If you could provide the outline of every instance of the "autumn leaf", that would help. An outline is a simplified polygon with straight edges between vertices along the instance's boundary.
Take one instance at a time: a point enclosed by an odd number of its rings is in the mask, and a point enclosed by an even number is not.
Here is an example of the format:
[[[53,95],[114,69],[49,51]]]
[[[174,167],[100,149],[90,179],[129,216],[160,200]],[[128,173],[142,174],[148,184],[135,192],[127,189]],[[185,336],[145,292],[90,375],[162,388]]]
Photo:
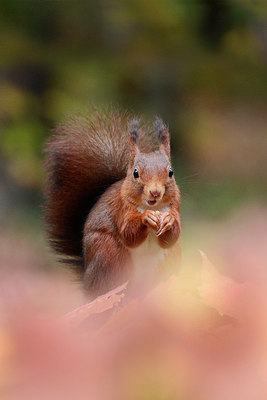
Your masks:
[[[81,306],[70,312],[64,315],[62,319],[66,322],[71,325],[78,325],[89,318],[98,314],[104,313],[111,309],[119,304],[124,296],[124,292],[127,286],[128,282],[127,282],[119,286],[103,295],[100,296],[91,302]]]
[[[205,253],[199,249],[202,259],[202,282],[198,289],[199,293],[206,304],[216,309],[220,315],[227,315],[234,318],[239,319],[243,316],[244,312],[246,313],[252,287],[247,283],[238,283],[218,272],[209,260]]]

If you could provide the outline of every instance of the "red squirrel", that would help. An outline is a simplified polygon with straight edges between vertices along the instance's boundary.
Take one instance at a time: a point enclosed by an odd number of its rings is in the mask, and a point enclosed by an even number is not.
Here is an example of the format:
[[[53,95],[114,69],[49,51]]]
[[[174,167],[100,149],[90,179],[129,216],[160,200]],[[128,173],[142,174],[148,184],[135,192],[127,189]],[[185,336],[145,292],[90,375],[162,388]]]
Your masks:
[[[46,165],[47,175],[45,217],[51,244],[56,251],[65,257],[64,261],[74,266],[79,271],[86,290],[89,294],[97,295],[102,294],[127,280],[134,279],[137,270],[145,275],[149,262],[156,268],[168,253],[175,250],[178,258],[180,244],[181,220],[179,211],[180,201],[180,193],[174,177],[170,156],[170,141],[168,129],[161,119],[156,119],[153,127],[134,118],[129,114],[114,110],[103,112],[95,110],[89,115],[80,115],[72,117],[64,123],[56,127],[55,131],[46,148]],[[142,262],[141,257],[147,257]]]

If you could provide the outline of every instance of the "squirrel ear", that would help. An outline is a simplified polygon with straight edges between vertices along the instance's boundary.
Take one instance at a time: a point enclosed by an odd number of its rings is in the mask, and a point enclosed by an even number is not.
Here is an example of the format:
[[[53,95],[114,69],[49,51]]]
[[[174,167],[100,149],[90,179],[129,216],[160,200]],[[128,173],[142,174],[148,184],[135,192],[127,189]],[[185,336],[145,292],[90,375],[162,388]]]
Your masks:
[[[159,150],[167,155],[170,160],[170,137],[169,132],[167,127],[159,117],[156,117],[154,125],[160,145],[160,146]]]
[[[138,143],[140,134],[139,133],[139,120],[137,119],[133,119],[129,124],[129,141],[131,158],[132,158],[133,160],[137,153],[139,153]]]

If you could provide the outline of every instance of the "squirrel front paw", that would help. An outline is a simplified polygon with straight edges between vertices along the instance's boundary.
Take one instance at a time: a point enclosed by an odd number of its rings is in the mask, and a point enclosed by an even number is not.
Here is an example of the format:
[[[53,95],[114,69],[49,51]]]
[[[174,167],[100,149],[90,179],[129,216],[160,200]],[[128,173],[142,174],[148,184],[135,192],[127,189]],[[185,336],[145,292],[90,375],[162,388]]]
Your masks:
[[[173,215],[168,212],[165,212],[161,214],[161,223],[159,228],[157,232],[156,231],[156,236],[158,237],[162,235],[167,231],[171,229],[175,221],[175,219]]]
[[[156,213],[155,211],[150,210],[146,210],[142,215],[142,223],[148,227],[154,229],[152,230],[158,231],[160,228],[160,222],[159,217]]]

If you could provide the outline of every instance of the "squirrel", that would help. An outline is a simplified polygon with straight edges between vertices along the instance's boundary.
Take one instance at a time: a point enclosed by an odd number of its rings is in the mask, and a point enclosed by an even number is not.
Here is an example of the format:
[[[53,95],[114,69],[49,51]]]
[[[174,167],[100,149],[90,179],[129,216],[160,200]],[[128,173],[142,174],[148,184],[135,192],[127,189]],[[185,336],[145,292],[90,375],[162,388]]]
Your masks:
[[[57,126],[46,146],[46,158],[45,162],[47,177],[45,196],[45,219],[51,245],[56,252],[64,256],[63,261],[73,266],[79,273],[86,292],[94,296],[105,293],[127,280],[133,280],[138,268],[141,281],[149,269],[148,265],[152,263],[152,268],[157,269],[161,261],[172,251],[179,257],[180,247],[181,220],[180,213],[180,192],[175,180],[170,157],[170,140],[168,127],[157,117],[153,126],[135,118],[129,113],[116,110],[102,111],[95,110],[90,114],[80,114],[72,117]]]

